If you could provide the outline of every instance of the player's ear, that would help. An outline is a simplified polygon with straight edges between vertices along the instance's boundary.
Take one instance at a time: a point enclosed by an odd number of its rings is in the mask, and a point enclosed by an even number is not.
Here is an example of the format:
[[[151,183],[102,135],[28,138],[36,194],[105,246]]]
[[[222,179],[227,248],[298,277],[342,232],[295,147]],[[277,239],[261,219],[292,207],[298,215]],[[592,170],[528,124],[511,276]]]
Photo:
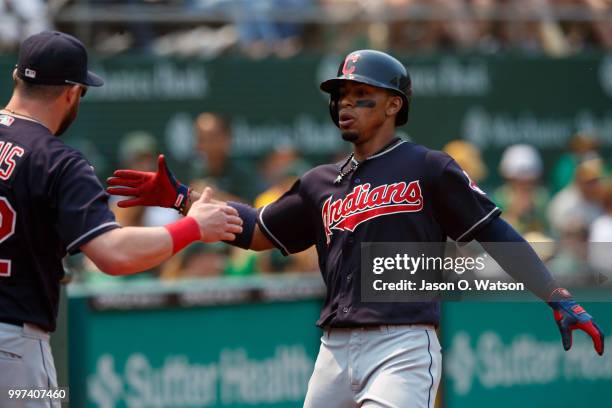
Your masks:
[[[81,89],[79,85],[71,85],[67,87],[67,91],[63,94],[66,100],[69,104],[73,104],[79,97],[80,95]]]
[[[386,112],[387,116],[394,116],[400,111],[403,104],[403,101],[401,97],[394,95],[392,95],[387,101]]]

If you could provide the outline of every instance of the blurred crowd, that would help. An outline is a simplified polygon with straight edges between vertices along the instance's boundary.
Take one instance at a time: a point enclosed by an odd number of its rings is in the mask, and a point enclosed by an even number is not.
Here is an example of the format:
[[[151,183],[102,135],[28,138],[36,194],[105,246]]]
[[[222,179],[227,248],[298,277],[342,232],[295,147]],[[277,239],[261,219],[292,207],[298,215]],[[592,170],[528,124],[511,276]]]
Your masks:
[[[561,56],[592,49],[612,50],[612,0],[86,0],[0,0],[0,51],[14,51],[21,40],[31,33],[53,28],[76,34],[98,52],[115,53],[129,50],[164,55],[201,56],[212,57],[224,52],[238,51],[254,58],[271,56],[290,57],[304,50],[333,50],[342,52],[355,47],[420,52],[454,49],[491,53],[503,50],[515,50]]]
[[[45,30],[52,29],[53,25],[49,15],[49,6],[45,0],[0,0],[0,51],[15,51],[21,41],[31,35]]]
[[[586,50],[612,50],[612,0],[86,0],[0,0],[0,52],[14,52],[25,37],[45,29],[58,29],[78,35],[98,53],[141,52],[162,55],[200,56],[212,57],[229,52],[239,52],[253,58],[290,57],[306,50],[326,50],[341,51],[368,47],[402,52],[471,51],[486,53],[518,51],[556,56],[568,55]],[[451,142],[445,148],[467,171],[475,181],[484,185],[509,222],[528,239],[539,242],[555,242],[555,250],[549,254],[556,273],[587,282],[600,279],[597,270],[607,266],[606,255],[588,249],[588,242],[612,242],[612,186],[606,172],[606,164],[594,135],[582,132],[575,135],[553,167],[545,169],[539,152],[530,145],[511,145],[500,158],[498,168],[487,168],[477,148],[462,139]],[[257,165],[232,158],[232,130],[229,122],[217,114],[204,112],[194,122],[194,157],[189,166],[190,182],[195,189],[213,185],[219,198],[245,202],[260,207],[276,199],[311,165],[293,148],[280,146]],[[235,249],[223,244],[203,245],[192,246],[149,274],[164,280],[192,277],[229,275],[234,276],[291,271],[317,271],[318,267],[314,249],[286,258],[276,251],[257,253]],[[120,149],[119,166],[155,172],[157,154],[162,150],[154,136],[144,132],[136,131],[126,135]],[[139,208],[115,209],[118,220],[124,225],[163,225],[179,217],[172,209]],[[89,273],[96,268],[83,257],[70,260],[81,280],[105,280],[104,274]],[[499,185],[491,180],[504,180]]]
[[[546,172],[540,154],[536,148],[527,144],[510,145],[503,153],[497,170],[503,181],[500,185],[490,188],[490,197],[503,210],[502,217],[508,222],[530,242],[540,257],[546,261],[555,277],[569,285],[576,284],[602,284],[611,273],[610,245],[596,243],[612,243],[612,178],[609,174],[597,140],[591,133],[579,132],[571,138],[565,153],[559,156],[550,171]],[[454,141],[445,146],[444,150],[456,159],[478,184],[487,178],[487,169],[477,148],[464,141]]]
[[[385,0],[396,13],[417,10],[425,4],[429,5],[433,10],[424,14],[426,18],[421,21],[411,22],[400,21],[389,26],[388,44],[391,48],[424,50],[457,49],[490,53],[502,50],[513,50],[557,56],[567,55],[589,49],[612,50],[612,18],[610,14],[612,2],[608,0]],[[447,16],[448,20],[436,19],[437,15]]]
[[[609,252],[605,247],[588,249],[591,242],[612,242],[612,179],[607,173],[605,161],[595,136],[586,132],[579,132],[571,138],[565,153],[557,157],[553,166],[545,170],[540,153],[532,145],[520,144],[509,146],[500,157],[497,168],[488,169],[478,148],[464,140],[452,140],[443,149],[463,167],[473,180],[486,190],[491,198],[503,211],[502,216],[529,241],[543,244],[534,248],[549,262],[557,278],[568,279],[573,283],[601,283],[603,269],[610,276]],[[213,187],[217,198],[248,203],[258,208],[275,200],[288,190],[296,179],[316,164],[307,162],[298,151],[290,147],[280,147],[268,153],[257,165],[232,156],[232,131],[230,121],[216,113],[203,112],[195,119],[193,127],[193,159],[183,164],[183,173],[191,174],[189,184],[198,191],[207,186]],[[318,264],[314,248],[296,255],[285,257],[278,251],[255,252],[238,249],[222,243],[192,245],[146,276],[167,280],[204,277],[235,276],[289,272],[318,272]],[[145,132],[135,131],[125,135],[119,149],[119,167],[156,172],[157,157],[161,150],[153,136]],[[176,220],[179,216],[175,210],[153,207],[118,208],[114,196],[113,207],[118,221],[124,226],[160,226]],[[78,279],[96,282],[114,279],[95,272],[95,266],[85,258],[73,258],[73,269],[79,271]],[[330,161],[340,161],[347,153],[340,152]]]
[[[186,173],[190,174],[189,185],[200,192],[207,186],[214,188],[216,199],[248,203],[256,207],[261,207],[276,200],[291,186],[298,177],[312,167],[294,148],[281,147],[269,152],[259,166],[231,156],[232,130],[227,119],[215,113],[203,112],[195,119],[193,129],[193,159],[185,163]],[[314,248],[296,255],[285,257],[277,251],[268,251],[260,253],[238,249],[222,243],[212,244],[193,244],[164,264],[147,274],[137,275],[130,279],[157,277],[163,280],[224,276],[242,276],[263,273],[298,272],[318,272],[318,262]],[[125,135],[119,148],[118,166],[144,171],[157,171],[157,155],[161,152],[157,141],[150,133],[135,130]],[[113,197],[112,206],[118,222],[125,226],[161,226],[176,220],[180,216],[175,210],[157,207],[141,207],[119,208],[116,204],[119,197]],[[68,259],[78,281],[103,282],[115,279],[96,271],[95,265],[83,256]]]

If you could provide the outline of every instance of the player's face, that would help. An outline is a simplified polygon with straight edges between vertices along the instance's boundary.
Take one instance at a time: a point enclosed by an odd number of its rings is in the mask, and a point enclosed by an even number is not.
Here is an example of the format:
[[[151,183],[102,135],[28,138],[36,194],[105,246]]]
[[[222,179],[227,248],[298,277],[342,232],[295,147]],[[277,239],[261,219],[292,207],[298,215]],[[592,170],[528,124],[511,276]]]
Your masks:
[[[64,116],[56,133],[57,136],[61,136],[67,130],[77,117],[81,97],[85,95],[87,88],[76,85],[69,87],[67,91],[68,92],[72,93],[68,99],[67,105]]]
[[[216,158],[225,158],[229,153],[231,146],[231,136],[217,123],[210,121],[196,127],[196,149],[200,154],[202,156],[209,159]]]
[[[383,124],[390,118],[394,120],[394,115],[399,109],[396,105],[401,106],[401,98],[393,95],[389,92],[383,89],[364,84],[349,81],[345,81],[339,88],[338,106],[339,122],[339,126],[341,130],[342,138],[347,141],[354,142],[364,141],[374,136]]]

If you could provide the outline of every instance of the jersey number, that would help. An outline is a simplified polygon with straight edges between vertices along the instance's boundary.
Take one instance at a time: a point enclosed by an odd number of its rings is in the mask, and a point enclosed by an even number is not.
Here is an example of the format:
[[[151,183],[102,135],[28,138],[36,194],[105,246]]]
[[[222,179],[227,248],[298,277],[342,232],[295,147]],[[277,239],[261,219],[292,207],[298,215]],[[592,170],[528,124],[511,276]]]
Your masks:
[[[0,244],[14,234],[16,222],[16,212],[5,197],[0,197]],[[0,259],[0,277],[9,277],[11,274],[11,260],[4,259]]]

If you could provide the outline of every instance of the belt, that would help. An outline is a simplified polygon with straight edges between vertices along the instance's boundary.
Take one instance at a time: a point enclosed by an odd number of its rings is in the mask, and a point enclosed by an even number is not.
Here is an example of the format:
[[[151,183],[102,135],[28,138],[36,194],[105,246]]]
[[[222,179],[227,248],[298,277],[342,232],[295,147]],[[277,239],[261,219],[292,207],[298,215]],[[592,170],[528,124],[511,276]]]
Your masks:
[[[0,327],[3,332],[9,332],[19,334],[24,337],[27,337],[46,341],[48,342],[50,338],[50,333],[47,331],[34,324],[29,323],[25,322],[21,322],[11,319],[4,318],[0,318]]]
[[[0,317],[0,323],[3,323],[21,327],[23,327],[26,322],[20,321],[22,320],[12,319],[8,318]]]

